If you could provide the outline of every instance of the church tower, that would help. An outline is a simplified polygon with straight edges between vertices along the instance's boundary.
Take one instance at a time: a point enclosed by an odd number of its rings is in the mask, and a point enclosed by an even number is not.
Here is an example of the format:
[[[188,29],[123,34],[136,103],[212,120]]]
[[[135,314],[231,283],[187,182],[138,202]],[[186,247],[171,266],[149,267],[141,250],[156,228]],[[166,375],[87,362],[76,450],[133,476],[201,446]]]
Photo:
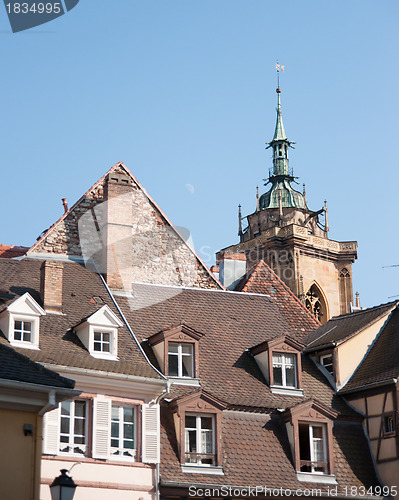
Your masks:
[[[284,129],[281,106],[281,88],[276,88],[278,98],[276,126],[272,141],[267,143],[267,149],[271,147],[273,154],[273,164],[265,185],[270,187],[261,197],[257,188],[255,212],[243,218],[241,214],[241,207],[239,207],[239,243],[228,247],[217,253],[217,263],[221,263],[225,258],[234,254],[245,254],[247,265],[247,271],[260,260],[264,260],[317,318],[323,323],[333,316],[350,312],[353,301],[352,264],[357,257],[357,241],[341,242],[331,240],[328,236],[328,224],[327,201],[319,211],[311,211],[307,204],[305,186],[301,193],[292,186],[297,180],[289,163],[288,153],[295,143],[289,141]],[[247,225],[244,229],[242,222],[246,219]]]

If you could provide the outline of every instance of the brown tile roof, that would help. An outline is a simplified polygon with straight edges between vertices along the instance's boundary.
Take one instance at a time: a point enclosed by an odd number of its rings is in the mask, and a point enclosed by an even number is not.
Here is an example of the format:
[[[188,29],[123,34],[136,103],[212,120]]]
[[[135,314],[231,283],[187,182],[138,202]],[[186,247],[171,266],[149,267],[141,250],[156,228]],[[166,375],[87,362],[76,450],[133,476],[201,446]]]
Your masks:
[[[26,254],[26,253],[29,249],[29,247],[19,246],[0,244],[0,258],[12,258],[19,257]]]
[[[321,325],[318,321],[306,308],[303,304],[293,293],[289,288],[265,262],[261,260],[249,270],[237,286],[235,290],[249,293],[266,294],[273,298],[279,310],[290,325],[291,329],[300,335],[302,332],[316,329]]]
[[[224,476],[218,476],[203,474],[182,473],[177,453],[177,445],[172,416],[169,408],[163,406],[161,424],[161,485],[164,487],[171,483],[238,486],[254,486],[259,485],[274,488],[294,489],[319,488],[324,492],[328,488],[320,484],[302,482],[298,481],[293,465],[290,447],[284,425],[278,415],[255,414],[238,411],[224,411],[222,415],[222,443]],[[379,484],[370,459],[366,440],[360,423],[336,422],[334,426],[334,460],[338,485],[338,494],[345,494],[345,486],[374,486]]]
[[[32,350],[20,348],[14,348],[35,362],[111,372],[153,378],[160,378],[145,360],[131,336],[126,327],[118,328],[118,361],[97,359],[92,357],[81,343],[77,336],[71,329],[84,318],[89,316],[103,306],[90,299],[94,296],[101,296],[104,301],[119,318],[119,315],[98,275],[88,270],[80,264],[71,262],[64,262],[63,277],[63,315],[48,314],[40,318],[39,350]],[[25,258],[21,260],[0,259],[0,290],[5,290],[16,297],[12,299],[7,299],[3,307],[27,292],[41,305],[40,288],[40,272],[41,260]],[[0,344],[8,345],[8,341],[5,337],[0,335]]]
[[[371,385],[391,381],[399,378],[399,311],[397,307],[393,312],[387,323],[373,345],[367,356],[352,377],[341,391],[343,393],[361,388],[366,388]]]
[[[303,341],[307,346],[307,351],[315,350],[318,348],[331,345],[335,343],[338,344],[348,339],[381,318],[395,308],[398,302],[392,302],[380,305],[372,308],[366,309],[348,314],[334,317],[319,328],[303,339]]]
[[[57,373],[44,367],[38,363],[33,362],[26,356],[5,345],[0,344],[0,379],[5,380],[9,380],[41,385],[64,388],[74,388],[75,381],[61,376]]]
[[[234,292],[176,288],[142,284],[133,284],[133,301],[123,297],[116,297],[134,332],[141,341],[172,325],[184,324],[204,335],[199,341],[199,371],[202,388],[220,400],[234,407],[272,408],[286,408],[298,402],[298,397],[276,395],[271,393],[255,361],[248,351],[250,347],[286,334],[298,338],[309,333],[313,324],[309,321],[309,328],[305,330],[306,322],[302,323],[303,331],[299,333],[292,328],[280,311],[276,299],[267,296]],[[303,385],[305,398],[313,397],[343,413],[353,414],[339,397],[335,396],[332,388],[311,360],[303,357]]]

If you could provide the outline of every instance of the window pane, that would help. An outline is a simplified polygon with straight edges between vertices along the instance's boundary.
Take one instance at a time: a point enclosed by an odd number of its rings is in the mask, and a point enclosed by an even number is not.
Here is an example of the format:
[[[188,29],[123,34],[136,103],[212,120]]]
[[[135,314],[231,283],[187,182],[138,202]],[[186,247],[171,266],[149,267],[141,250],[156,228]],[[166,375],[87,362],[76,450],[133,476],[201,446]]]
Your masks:
[[[186,420],[185,418],[186,424],[186,428],[196,429],[196,417],[194,416],[186,416]]]
[[[296,375],[295,372],[296,371],[294,366],[287,366],[286,369],[286,385],[290,387],[296,387],[295,376]]]
[[[106,344],[102,344],[102,351],[105,352],[110,352],[110,344],[104,343]]]
[[[212,429],[212,417],[201,417],[201,429]]]
[[[131,407],[124,407],[123,409],[124,417],[124,421],[127,422],[133,422],[133,408]]]
[[[278,367],[273,366],[273,377],[274,385],[278,385],[282,386],[283,384],[282,371],[282,367],[280,366],[276,366]]]
[[[192,354],[192,344],[182,344],[182,353],[185,354]]]
[[[282,355],[277,353],[274,353],[272,358],[273,360],[273,366],[276,365],[281,364],[282,362]]]
[[[101,332],[94,332],[94,340],[97,341],[101,341]]]
[[[28,332],[31,332],[31,322],[24,322],[24,330]]]
[[[192,377],[193,375],[193,368],[192,370],[193,361],[191,356],[183,356],[182,359],[182,375],[185,377]]]
[[[115,422],[112,422],[111,425],[111,436],[114,438],[118,438],[119,436],[119,423]]]
[[[75,420],[74,427],[74,431],[75,435],[83,435],[84,433],[84,419],[80,419],[76,418]]]
[[[119,407],[113,406],[112,407],[112,415],[111,419],[114,420],[119,420]]]
[[[169,343],[169,345],[168,349],[169,353],[176,353],[177,355],[178,351],[178,344],[174,343]]]
[[[70,415],[70,409],[71,401],[69,400],[67,401],[63,401],[61,404],[61,414],[64,415]]]
[[[133,441],[127,441],[125,440],[123,444],[123,447],[129,449],[134,449],[134,445]]]
[[[61,432],[62,434],[66,434],[69,433],[69,419],[67,418],[61,418]]]
[[[202,450],[201,448],[201,453],[212,453],[212,431],[208,430],[202,430],[201,433],[201,444]]]
[[[196,431],[192,430],[186,430],[186,432],[188,435],[188,452],[197,452],[196,435]]]
[[[15,328],[17,330],[22,330],[22,322],[20,321],[15,321],[14,329]]]
[[[323,434],[322,427],[320,426],[313,426],[313,438],[323,438]]]
[[[133,425],[131,424],[124,424],[124,438],[127,439],[133,439]]]
[[[169,376],[178,376],[178,356],[169,354]]]
[[[75,404],[75,415],[80,417],[84,417],[85,415],[85,411],[86,403],[83,401],[76,401]]]

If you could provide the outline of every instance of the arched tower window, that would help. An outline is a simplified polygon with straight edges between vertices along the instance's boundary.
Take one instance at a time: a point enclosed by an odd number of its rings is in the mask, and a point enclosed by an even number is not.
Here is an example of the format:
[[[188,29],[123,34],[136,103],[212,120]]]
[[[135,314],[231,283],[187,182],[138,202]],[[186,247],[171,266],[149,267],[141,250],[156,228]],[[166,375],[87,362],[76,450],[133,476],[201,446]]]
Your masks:
[[[350,312],[350,303],[352,299],[352,295],[351,291],[352,289],[351,280],[351,276],[349,271],[347,268],[343,268],[340,272],[339,277],[340,299],[340,310],[341,314],[345,314]]]
[[[319,289],[314,283],[310,288],[306,294],[305,299],[305,304],[307,309],[322,323],[327,322],[326,306],[325,301]]]

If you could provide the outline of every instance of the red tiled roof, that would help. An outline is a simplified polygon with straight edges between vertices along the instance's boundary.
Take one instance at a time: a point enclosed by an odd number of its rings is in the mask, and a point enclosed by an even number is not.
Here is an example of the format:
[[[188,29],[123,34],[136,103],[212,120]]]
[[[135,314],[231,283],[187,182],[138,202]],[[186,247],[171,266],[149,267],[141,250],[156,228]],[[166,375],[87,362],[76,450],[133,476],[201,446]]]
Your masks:
[[[19,246],[0,244],[0,258],[12,258],[19,257],[26,254],[25,253],[29,250],[29,247]]]
[[[248,293],[266,294],[273,298],[280,312],[282,313],[292,329],[300,336],[302,332],[314,330],[320,326],[319,321],[310,313],[299,299],[265,262],[262,260],[251,268],[237,286],[236,290]]]
[[[222,415],[222,442],[224,475],[191,474],[182,472],[178,457],[176,437],[170,408],[162,407],[161,450],[161,488],[167,487],[169,483],[211,485],[242,486],[265,486],[278,489],[282,487],[288,490],[319,488],[323,492],[327,492],[327,486],[320,484],[302,482],[298,481],[292,462],[292,456],[285,427],[278,415],[273,415],[235,411],[224,411]],[[369,456],[368,447],[361,423],[336,422],[334,426],[334,461],[339,495],[347,495],[346,486],[369,486],[379,485]]]

